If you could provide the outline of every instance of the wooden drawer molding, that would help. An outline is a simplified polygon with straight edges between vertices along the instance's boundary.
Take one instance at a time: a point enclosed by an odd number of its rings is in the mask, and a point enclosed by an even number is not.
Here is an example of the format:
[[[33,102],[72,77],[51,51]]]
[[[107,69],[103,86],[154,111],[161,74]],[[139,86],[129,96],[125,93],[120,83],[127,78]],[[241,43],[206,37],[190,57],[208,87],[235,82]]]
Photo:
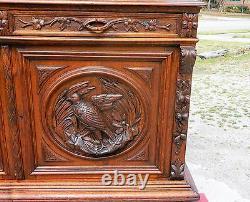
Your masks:
[[[192,77],[192,73],[193,69],[196,59],[196,52],[195,47],[191,46],[182,46],[181,49],[181,59],[179,73],[177,79],[176,93],[175,114],[175,121],[174,126],[173,141],[171,167],[171,179],[184,179],[184,175],[185,161],[184,163],[185,155],[186,144],[188,125],[189,112],[190,102],[191,87]]]
[[[115,13],[111,15],[107,13],[99,12],[91,13],[75,12],[74,14],[65,12],[35,11],[7,11],[2,11],[0,16],[1,22],[0,27],[7,29],[8,20],[10,22],[8,32],[4,33],[4,35],[41,35],[64,36],[106,36],[129,37],[172,37],[176,38],[180,35],[181,25],[180,23],[182,16],[181,14],[167,14],[159,13],[155,15],[142,13],[135,14],[131,13],[123,14],[125,13]]]
[[[81,34],[93,35],[100,34],[112,34],[116,35],[121,34],[125,36],[141,36],[137,34],[144,34],[143,37],[150,36],[155,36],[156,33],[158,37],[175,36],[179,36],[183,38],[196,38],[198,25],[198,14],[187,13],[183,13],[182,16],[177,14],[175,15],[167,15],[159,14],[157,17],[148,15],[141,15],[135,16],[128,14],[126,16],[117,14],[115,18],[109,17],[105,14],[96,13],[92,14],[87,13],[75,15],[75,16],[59,13],[55,15],[45,11],[41,11],[26,13],[27,12],[21,13],[10,12],[8,15],[7,11],[0,11],[0,34],[5,35],[9,34],[16,35],[35,35],[39,34],[60,35],[67,33],[74,35]],[[181,25],[177,24],[177,20],[181,21]],[[13,22],[9,26],[7,22]],[[11,15],[12,20],[8,19]]]

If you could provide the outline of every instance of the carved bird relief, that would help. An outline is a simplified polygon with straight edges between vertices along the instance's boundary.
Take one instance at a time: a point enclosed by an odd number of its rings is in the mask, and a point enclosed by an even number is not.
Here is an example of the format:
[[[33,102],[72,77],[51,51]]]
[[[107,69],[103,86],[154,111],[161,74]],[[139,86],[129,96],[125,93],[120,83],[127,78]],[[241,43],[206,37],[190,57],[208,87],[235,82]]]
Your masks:
[[[73,112],[77,119],[76,120],[80,122],[76,125],[82,124],[89,132],[85,134],[91,133],[95,135],[95,138],[100,140],[103,134],[107,135],[113,142],[115,139],[114,132],[112,132],[108,125],[107,121],[103,112],[101,111],[111,109],[114,103],[118,100],[122,98],[122,95],[118,94],[104,94],[92,96],[90,101],[85,100],[84,95],[88,93],[96,87],[89,86],[89,82],[85,82],[77,85],[70,89],[67,95],[67,99],[72,105]],[[76,88],[80,86],[80,89]]]
[[[54,109],[54,114],[55,132],[65,144],[65,147],[78,154],[87,154],[96,157],[110,154],[124,147],[140,133],[141,127],[140,123],[142,110],[140,102],[133,92],[129,91],[126,85],[119,83],[113,82],[107,79],[100,78],[97,82],[99,81],[100,88],[96,89],[96,86],[91,86],[89,81],[81,82],[67,88],[61,93],[56,101]],[[102,94],[95,94],[96,92],[100,92],[101,89]]]

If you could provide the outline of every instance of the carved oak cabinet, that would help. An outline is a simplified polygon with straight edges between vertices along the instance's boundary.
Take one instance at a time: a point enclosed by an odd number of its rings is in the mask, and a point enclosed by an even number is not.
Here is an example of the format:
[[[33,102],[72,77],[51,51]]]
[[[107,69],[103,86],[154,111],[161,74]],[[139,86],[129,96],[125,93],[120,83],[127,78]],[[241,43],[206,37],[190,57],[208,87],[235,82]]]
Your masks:
[[[185,163],[185,153],[188,123],[192,71],[196,56],[195,45],[197,41],[198,13],[203,4],[199,1],[183,0],[73,0],[0,0],[0,129],[0,201],[53,201],[57,202],[72,201],[192,201],[200,199]],[[100,182],[103,174],[112,174],[115,169],[126,176],[130,174],[150,174],[146,189],[140,191],[137,187],[125,185],[121,186],[105,186]]]

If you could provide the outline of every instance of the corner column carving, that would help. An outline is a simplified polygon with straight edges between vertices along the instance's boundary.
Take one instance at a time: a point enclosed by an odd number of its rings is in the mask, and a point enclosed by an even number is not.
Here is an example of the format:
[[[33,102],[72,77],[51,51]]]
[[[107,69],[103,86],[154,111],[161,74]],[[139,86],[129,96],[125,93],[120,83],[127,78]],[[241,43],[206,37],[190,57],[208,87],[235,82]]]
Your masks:
[[[3,72],[4,72],[5,82],[6,101],[7,109],[8,128],[12,141],[12,149],[13,159],[14,175],[16,179],[22,179],[24,178],[24,174],[23,163],[21,146],[20,133],[18,123],[18,116],[16,108],[16,97],[15,90],[14,81],[11,63],[11,51],[9,47],[10,46],[1,46],[1,56]]]
[[[174,130],[173,135],[172,157],[171,162],[171,179],[181,180],[184,179],[185,156],[186,144],[188,125],[189,112],[190,102],[191,89],[192,77],[193,68],[196,60],[196,52],[195,47],[191,46],[181,46],[181,55],[179,72],[177,77],[176,90],[175,114]]]

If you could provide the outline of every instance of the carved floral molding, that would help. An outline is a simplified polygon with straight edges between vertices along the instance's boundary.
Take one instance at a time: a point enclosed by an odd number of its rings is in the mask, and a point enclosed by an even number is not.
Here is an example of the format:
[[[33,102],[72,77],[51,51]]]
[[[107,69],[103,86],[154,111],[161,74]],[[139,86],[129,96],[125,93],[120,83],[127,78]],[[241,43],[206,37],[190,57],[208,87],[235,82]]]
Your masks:
[[[109,30],[117,31],[136,32],[140,32],[141,29],[144,29],[144,31],[149,31],[153,32],[162,29],[166,31],[170,31],[171,24],[164,25],[160,24],[159,20],[155,19],[143,20],[127,18],[114,19],[108,20],[101,18],[81,19],[73,17],[56,17],[52,19],[49,19],[33,17],[30,21],[26,21],[19,19],[22,24],[22,28],[32,27],[33,30],[40,30],[44,28],[54,27],[57,23],[59,26],[59,30],[62,31],[66,30],[68,28],[74,28],[80,31],[86,30],[91,32],[98,33],[102,33]],[[118,27],[115,25],[123,25]]]

